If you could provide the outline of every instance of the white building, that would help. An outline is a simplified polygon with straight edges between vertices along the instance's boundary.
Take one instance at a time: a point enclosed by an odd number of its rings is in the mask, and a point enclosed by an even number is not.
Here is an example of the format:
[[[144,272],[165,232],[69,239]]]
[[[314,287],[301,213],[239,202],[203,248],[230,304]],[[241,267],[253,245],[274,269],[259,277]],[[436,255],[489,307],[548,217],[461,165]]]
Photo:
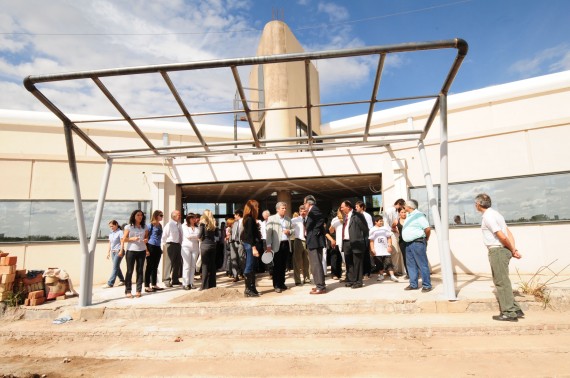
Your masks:
[[[493,198],[494,205],[507,219],[524,258],[513,262],[510,268],[528,274],[556,260],[551,269],[560,269],[570,263],[570,256],[559,245],[560,236],[570,231],[570,150],[566,141],[570,135],[570,71],[448,96],[447,100],[449,207],[449,236],[453,271],[489,275],[489,266],[479,227],[480,218],[473,206],[475,194],[486,192]],[[112,218],[125,222],[132,210],[142,208],[147,214],[156,208],[168,213],[186,203],[205,202],[227,204],[229,214],[232,206],[253,197],[270,210],[277,199],[287,201],[294,210],[305,194],[317,194],[322,209],[335,209],[344,198],[369,198],[380,193],[384,206],[390,206],[398,198],[414,198],[420,201],[420,210],[428,212],[425,178],[415,140],[382,146],[351,146],[312,151],[286,151],[232,154],[232,143],[225,147],[226,152],[204,157],[193,157],[114,159],[96,251],[93,279],[96,283],[106,281],[111,265],[105,260],[107,223]],[[62,122],[51,113],[0,110],[0,165],[3,180],[0,189],[0,248],[18,256],[18,268],[39,269],[56,266],[67,270],[75,280],[79,280],[82,254],[77,240],[54,240],[77,237],[73,203],[73,192]],[[264,91],[250,91],[257,107],[280,108],[290,106],[293,99],[302,96],[306,71],[301,63],[292,61],[259,75],[259,67],[252,67],[248,85],[258,88],[263,84]],[[86,217],[92,221],[106,162],[82,139],[74,137],[79,180]],[[434,100],[374,112],[369,129],[375,133],[418,129],[429,116]],[[296,109],[283,109],[251,120],[256,132],[274,139],[292,137],[298,132],[307,132],[307,113]],[[162,146],[167,140],[170,148],[196,143],[196,135],[190,128],[174,122],[145,120],[137,123],[153,145]],[[111,122],[91,123],[81,130],[107,150],[140,144],[138,135]],[[267,25],[259,49],[260,55],[299,53],[300,46],[285,24],[275,20]],[[321,124],[318,109],[311,109],[312,130],[319,137],[331,137],[360,132],[368,114]],[[247,127],[198,125],[202,135],[211,143],[224,143],[247,138],[252,134]],[[440,130],[435,126],[430,128],[424,142],[433,183],[440,184]],[[429,243],[427,255],[435,272],[441,267],[438,243]],[[318,99],[318,72],[312,64],[307,71],[312,83],[311,92]],[[279,130],[265,128],[269,123],[283,125]],[[81,114],[75,120],[95,118]],[[462,225],[453,224],[457,215]]]

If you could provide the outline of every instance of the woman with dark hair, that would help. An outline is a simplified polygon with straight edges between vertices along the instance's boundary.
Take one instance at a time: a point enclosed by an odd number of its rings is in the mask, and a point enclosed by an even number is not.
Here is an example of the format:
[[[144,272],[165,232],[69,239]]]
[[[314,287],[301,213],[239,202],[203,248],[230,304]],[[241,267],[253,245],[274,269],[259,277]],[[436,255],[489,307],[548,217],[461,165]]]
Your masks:
[[[190,213],[185,217],[186,223],[182,225],[183,236],[182,247],[183,272],[182,275],[183,281],[182,285],[184,290],[189,290],[193,288],[193,282],[196,269],[196,261],[200,252],[199,243],[200,242],[199,237],[200,229],[196,224],[198,220],[195,214]]]
[[[123,245],[122,240],[123,236],[123,232],[119,224],[116,220],[110,220],[109,225],[111,232],[109,235],[109,245],[108,252],[106,258],[111,259],[113,266],[111,275],[107,283],[102,288],[109,288],[113,287],[117,277],[119,278],[120,282],[117,286],[123,286],[125,280],[122,272],[120,266],[122,259],[122,255],[119,254],[123,249]]]
[[[123,244],[127,243],[126,252],[127,270],[125,278],[125,292],[127,298],[132,298],[132,275],[136,263],[136,298],[141,297],[141,293],[143,284],[143,268],[145,257],[150,255],[146,245],[148,238],[148,231],[145,227],[146,215],[139,209],[133,211],[129,219],[129,225],[125,226],[124,235],[122,240]]]
[[[216,287],[216,244],[215,239],[216,225],[211,210],[205,210],[200,219],[199,232],[200,245],[201,265],[202,287],[198,290],[203,290]]]
[[[147,227],[148,233],[148,240],[147,247],[150,254],[146,259],[146,267],[144,276],[145,284],[145,292],[151,292],[159,290],[163,290],[163,288],[157,286],[157,276],[159,263],[163,253],[161,248],[162,228],[161,222],[164,216],[163,212],[160,210],[155,210],[152,215],[151,222]]]
[[[255,258],[260,256],[257,247],[262,242],[260,229],[257,221],[259,209],[259,203],[255,200],[250,199],[246,204],[244,208],[243,227],[243,231],[241,235],[241,242],[243,245],[246,257],[244,273],[245,279],[245,290],[244,295],[247,297],[257,297],[260,295],[256,288],[255,277]]]
[[[403,263],[406,273],[405,279],[409,278],[407,265],[406,262],[406,251],[405,253],[407,243],[403,240],[402,235],[402,233],[403,225],[407,217],[407,213],[404,207],[403,207],[398,210],[399,218],[396,226],[398,230],[399,234],[398,243],[402,254],[404,265]]]

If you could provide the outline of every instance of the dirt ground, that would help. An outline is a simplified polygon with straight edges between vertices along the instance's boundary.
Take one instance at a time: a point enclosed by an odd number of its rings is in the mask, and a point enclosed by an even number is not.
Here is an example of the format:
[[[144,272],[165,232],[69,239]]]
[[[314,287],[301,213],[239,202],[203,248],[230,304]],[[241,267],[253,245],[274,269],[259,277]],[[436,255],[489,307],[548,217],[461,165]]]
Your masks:
[[[353,338],[340,338],[322,341],[308,338],[286,338],[272,341],[285,349],[300,344],[314,343],[316,348],[324,348],[323,353],[315,357],[273,353],[266,357],[261,349],[258,353],[229,358],[223,355],[224,350],[236,350],[231,341],[216,340],[212,348],[220,352],[219,357],[197,358],[107,358],[102,359],[77,357],[51,358],[42,357],[43,352],[52,348],[53,342],[20,345],[22,356],[2,357],[0,369],[0,377],[129,377],[173,376],[230,377],[313,377],[317,376],[340,377],[406,377],[411,376],[434,377],[563,377],[570,376],[570,332],[556,333],[518,336],[461,336],[380,340],[365,337]],[[335,343],[347,343],[362,348],[351,353],[339,354],[332,350]],[[73,350],[87,350],[100,347],[105,349],[105,345],[94,346],[91,341],[74,340]],[[244,339],[240,341],[240,349],[257,350],[264,347],[255,339]],[[207,347],[207,340],[194,344],[189,340],[184,340],[179,343],[181,348]],[[133,348],[161,348],[166,341],[153,341],[151,345],[138,345]],[[1,342],[1,349],[15,347],[15,343]],[[328,351],[323,345],[333,346]]]

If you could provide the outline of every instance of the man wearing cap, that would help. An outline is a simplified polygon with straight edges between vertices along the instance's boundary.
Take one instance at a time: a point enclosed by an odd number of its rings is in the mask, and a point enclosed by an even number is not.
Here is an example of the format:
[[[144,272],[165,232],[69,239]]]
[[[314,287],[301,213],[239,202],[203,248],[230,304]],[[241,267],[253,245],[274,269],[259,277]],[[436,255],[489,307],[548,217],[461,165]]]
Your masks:
[[[285,283],[285,273],[288,255],[291,253],[290,242],[290,238],[292,231],[292,226],[290,217],[286,216],[287,204],[284,202],[278,202],[276,205],[276,213],[268,218],[266,226],[266,236],[267,252],[274,252],[273,261],[273,275],[272,277],[274,290],[280,294],[283,290],[287,290]]]
[[[476,196],[475,201],[475,206],[477,211],[482,213],[482,218],[481,227],[483,235],[483,240],[488,250],[488,256],[492,272],[493,281],[496,288],[501,314],[491,317],[495,320],[516,322],[520,318],[525,316],[519,305],[514,298],[512,286],[509,276],[509,262],[512,257],[519,259],[522,257],[516,248],[514,238],[507,226],[503,216],[498,212],[491,208],[491,197],[484,193]]]
[[[422,292],[426,293],[432,290],[429,265],[427,257],[427,245],[431,231],[428,220],[424,214],[417,210],[418,204],[416,200],[411,199],[406,202],[404,207],[408,214],[402,229],[402,239],[407,242],[406,251],[406,261],[409,278],[409,285],[403,290],[416,290],[419,288],[418,283],[418,275],[421,274],[422,280]]]
[[[326,288],[322,260],[323,254],[323,250],[325,247],[325,231],[324,226],[325,220],[323,215],[316,205],[316,200],[314,196],[309,195],[304,198],[304,206],[307,211],[307,220],[305,225],[306,233],[306,245],[309,252],[310,267],[314,282],[316,287],[311,290],[310,294],[326,294]]]

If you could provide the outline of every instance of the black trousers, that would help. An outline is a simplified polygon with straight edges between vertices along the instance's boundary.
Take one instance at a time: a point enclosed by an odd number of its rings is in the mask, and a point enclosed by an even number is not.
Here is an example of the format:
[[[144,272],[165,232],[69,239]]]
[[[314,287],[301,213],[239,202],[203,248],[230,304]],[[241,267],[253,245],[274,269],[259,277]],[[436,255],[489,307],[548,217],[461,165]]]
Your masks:
[[[337,245],[333,248],[329,249],[330,261],[331,271],[331,275],[335,276],[340,278],[342,274],[342,256]]]
[[[285,286],[285,273],[287,266],[287,260],[290,254],[290,248],[289,241],[281,241],[278,252],[274,253],[273,264],[274,263],[272,281],[273,279],[273,288],[281,288]]]
[[[151,244],[147,244],[150,255],[146,257],[146,267],[144,277],[145,287],[149,287],[152,283],[152,286],[156,286],[157,282],[157,275],[159,263],[162,256],[162,250],[160,246],[156,246]]]
[[[216,253],[217,255],[216,243],[208,240],[204,240],[200,245],[200,249],[202,265],[202,289],[207,289],[216,287]]]
[[[136,292],[142,292],[143,278],[143,267],[146,255],[146,251],[135,251],[127,250],[126,255],[127,270],[125,276],[125,294],[131,293],[132,289],[132,277],[136,264]]]
[[[365,251],[364,253],[365,248],[352,250],[351,246],[349,241],[345,240],[343,243],[343,251],[345,254],[345,260],[347,268],[347,282],[354,284],[363,284],[363,269],[364,259],[370,260],[369,256]]]
[[[177,243],[166,243],[166,250],[171,263],[171,267],[170,274],[171,282],[174,286],[174,284],[181,284],[179,279],[181,275],[182,263],[181,248],[181,244]]]

